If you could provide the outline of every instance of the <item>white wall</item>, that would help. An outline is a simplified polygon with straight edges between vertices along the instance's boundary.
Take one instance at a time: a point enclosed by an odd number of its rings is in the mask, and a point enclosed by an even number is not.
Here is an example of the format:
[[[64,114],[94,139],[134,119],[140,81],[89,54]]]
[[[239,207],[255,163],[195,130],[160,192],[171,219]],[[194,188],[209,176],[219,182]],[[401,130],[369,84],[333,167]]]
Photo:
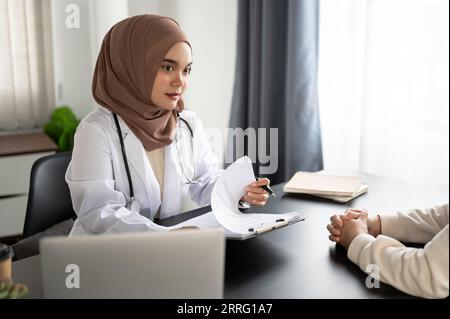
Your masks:
[[[89,16],[90,12],[90,8],[87,0],[52,0],[53,35],[55,84],[55,105],[67,104],[72,107],[77,116],[82,117],[92,109],[93,100],[91,96],[91,80],[93,67],[91,56],[91,24]],[[80,28],[67,28],[65,22],[67,15],[65,11],[69,4],[74,4],[78,6],[80,13]]]
[[[89,7],[91,31],[90,33],[91,47],[91,51],[92,71],[93,71],[104,36],[115,23],[129,16],[128,13],[128,0],[89,0]]]
[[[53,38],[55,77],[55,105],[67,104],[71,106],[78,117],[83,117],[94,108],[95,103],[91,93],[92,76],[96,61],[103,37],[113,24],[128,16],[128,0],[52,0]],[[66,13],[66,7],[71,4],[78,6],[80,14],[79,28],[68,28],[65,22],[67,17],[71,12]]]

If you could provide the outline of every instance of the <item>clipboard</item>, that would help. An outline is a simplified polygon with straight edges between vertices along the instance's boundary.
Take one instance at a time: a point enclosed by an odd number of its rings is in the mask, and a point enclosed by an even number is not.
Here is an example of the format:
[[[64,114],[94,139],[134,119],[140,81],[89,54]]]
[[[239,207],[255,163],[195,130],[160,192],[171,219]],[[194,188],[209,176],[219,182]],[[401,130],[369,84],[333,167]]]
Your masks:
[[[251,238],[282,228],[296,223],[306,219],[303,217],[297,216],[297,218],[293,218],[288,221],[282,218],[278,219],[272,223],[268,224],[259,225],[256,227],[252,227],[248,229],[248,233],[241,234],[228,231],[224,229],[226,239],[233,240],[242,241]]]
[[[305,220],[305,218],[301,217],[298,212],[294,212],[298,214],[293,216],[289,216],[288,220],[284,220],[285,216],[281,213],[277,220],[277,217],[270,223],[261,224],[250,227],[251,229],[245,232],[239,233],[230,231],[218,222],[214,217],[212,212],[208,212],[201,215],[185,221],[176,225],[169,227],[175,229],[182,227],[197,227],[201,229],[216,228],[220,228],[224,233],[225,238],[231,240],[244,240],[258,236],[293,224]]]

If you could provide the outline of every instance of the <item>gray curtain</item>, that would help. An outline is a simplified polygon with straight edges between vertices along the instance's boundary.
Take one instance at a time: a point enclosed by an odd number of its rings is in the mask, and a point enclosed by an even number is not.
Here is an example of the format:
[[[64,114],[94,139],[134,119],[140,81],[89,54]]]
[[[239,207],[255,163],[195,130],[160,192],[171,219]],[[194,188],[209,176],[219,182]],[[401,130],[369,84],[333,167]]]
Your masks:
[[[238,42],[235,80],[230,121],[230,128],[266,128],[267,136],[265,144],[269,143],[269,128],[278,128],[277,155],[278,164],[277,171],[271,174],[264,174],[266,164],[260,162],[260,158],[253,158],[256,173],[271,178],[272,184],[287,181],[296,170],[317,171],[323,167],[317,91],[318,28],[319,10],[319,1],[309,0],[238,0]],[[227,149],[227,157],[235,159],[238,154],[230,155],[230,152],[235,152],[235,146],[232,139],[228,138]],[[265,143],[258,134],[259,149]],[[249,144],[245,142],[245,152],[249,152]],[[266,152],[277,151],[273,145]]]

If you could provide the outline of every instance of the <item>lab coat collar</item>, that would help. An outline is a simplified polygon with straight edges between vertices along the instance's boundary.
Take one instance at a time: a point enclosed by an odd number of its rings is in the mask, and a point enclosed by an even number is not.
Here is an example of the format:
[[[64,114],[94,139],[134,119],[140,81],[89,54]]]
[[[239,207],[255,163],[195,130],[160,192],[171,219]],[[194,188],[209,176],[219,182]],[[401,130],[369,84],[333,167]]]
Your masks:
[[[109,120],[113,131],[117,134],[117,127],[116,127],[113,115],[113,113],[109,110],[103,107],[99,107],[99,110],[106,115]],[[125,122],[121,117],[120,115],[117,115],[119,123],[120,128],[122,132],[123,136],[125,136],[131,132],[131,130]]]

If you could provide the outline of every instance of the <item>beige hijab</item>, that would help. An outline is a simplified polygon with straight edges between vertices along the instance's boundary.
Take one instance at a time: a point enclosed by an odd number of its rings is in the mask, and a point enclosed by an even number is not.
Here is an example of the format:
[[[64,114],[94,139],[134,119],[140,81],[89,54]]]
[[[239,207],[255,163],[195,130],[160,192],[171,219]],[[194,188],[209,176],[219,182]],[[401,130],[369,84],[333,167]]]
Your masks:
[[[147,151],[151,151],[172,143],[177,125],[177,113],[182,111],[184,107],[183,101],[179,99],[176,110],[169,111],[156,106],[151,100],[151,94],[154,81],[158,71],[167,53],[173,45],[179,42],[185,42],[190,45],[185,35],[176,21],[170,18],[154,15],[139,15],[122,20],[113,26],[105,36],[99,54],[93,76],[92,91],[96,102],[120,116],[139,139]]]

